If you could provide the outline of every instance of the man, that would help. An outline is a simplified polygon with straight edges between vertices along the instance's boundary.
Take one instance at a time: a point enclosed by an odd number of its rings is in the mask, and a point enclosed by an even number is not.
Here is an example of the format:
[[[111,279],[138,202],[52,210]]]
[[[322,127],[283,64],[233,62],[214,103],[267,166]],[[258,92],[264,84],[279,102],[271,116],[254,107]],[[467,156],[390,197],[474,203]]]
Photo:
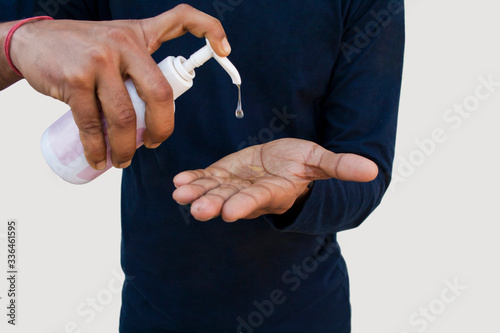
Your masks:
[[[199,11],[175,1],[60,1],[15,3],[1,1],[3,22],[43,13],[73,21],[34,21],[19,27],[10,40],[11,66],[5,56],[0,57],[0,85],[3,89],[20,78],[11,67],[18,70],[36,90],[68,103],[72,108],[88,160],[96,168],[103,168],[105,148],[99,117],[101,111],[108,121],[113,165],[124,169],[122,187],[122,266],[127,277],[123,290],[120,332],[273,332],[344,333],[350,331],[350,309],[347,270],[336,239],[336,233],[358,226],[377,207],[390,181],[394,149],[404,47],[404,17],[402,0],[363,0],[262,2],[248,1],[186,1]],[[186,32],[207,37],[217,54],[227,56],[232,45],[231,59],[242,76],[244,119],[235,118],[236,88],[214,61],[198,69],[194,87],[176,101],[175,126],[171,90],[149,55],[157,62],[169,55],[188,55],[202,46],[204,41],[191,36],[178,37]],[[147,106],[144,146],[135,152],[135,119],[122,80],[131,77]],[[0,25],[0,43],[16,22],[8,22]],[[218,22],[207,14],[220,18],[225,28]]]

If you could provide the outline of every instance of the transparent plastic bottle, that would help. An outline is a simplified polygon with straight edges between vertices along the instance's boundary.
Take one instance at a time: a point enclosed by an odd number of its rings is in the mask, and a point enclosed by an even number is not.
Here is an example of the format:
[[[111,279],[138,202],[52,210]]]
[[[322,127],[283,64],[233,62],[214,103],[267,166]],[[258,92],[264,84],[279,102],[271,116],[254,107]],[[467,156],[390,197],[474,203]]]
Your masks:
[[[79,131],[70,110],[49,127],[44,133],[41,140],[41,147],[44,158],[52,170],[65,181],[75,184],[84,184],[89,182],[101,175],[112,167],[109,142],[106,131],[107,125],[103,119],[103,126],[107,148],[107,167],[103,170],[95,170],[88,163],[84,155],[84,150],[80,140]],[[202,65],[211,58],[215,58],[231,77],[235,85],[241,85],[241,78],[235,67],[227,58],[219,57],[212,49],[207,40],[207,45],[196,52],[187,60],[183,56],[174,57],[170,56],[158,64],[159,67],[172,87],[174,100],[192,87],[195,74],[194,69]],[[137,149],[143,144],[142,139],[145,128],[145,103],[140,98],[131,80],[124,81],[136,112],[137,126]]]

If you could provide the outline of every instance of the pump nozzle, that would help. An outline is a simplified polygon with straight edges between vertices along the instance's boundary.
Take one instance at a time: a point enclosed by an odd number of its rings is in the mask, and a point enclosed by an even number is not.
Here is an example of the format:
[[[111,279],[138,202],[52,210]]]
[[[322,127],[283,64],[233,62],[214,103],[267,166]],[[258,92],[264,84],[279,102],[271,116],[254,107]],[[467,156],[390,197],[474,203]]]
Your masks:
[[[212,57],[220,64],[229,75],[231,77],[233,84],[237,85],[241,85],[241,78],[239,73],[234,65],[225,57],[221,57],[216,54],[211,47],[209,41],[206,39],[207,45],[202,48],[196,52],[187,60],[182,64],[183,68],[189,73],[190,73],[196,68],[202,65]]]

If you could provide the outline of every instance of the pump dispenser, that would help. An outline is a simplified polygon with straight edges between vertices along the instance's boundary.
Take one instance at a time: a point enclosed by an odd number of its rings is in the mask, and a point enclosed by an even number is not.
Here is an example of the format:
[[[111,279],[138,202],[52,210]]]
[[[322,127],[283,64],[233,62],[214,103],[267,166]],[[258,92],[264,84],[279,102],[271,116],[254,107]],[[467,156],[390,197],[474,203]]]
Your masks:
[[[95,170],[88,163],[84,155],[84,150],[80,140],[79,131],[70,110],[49,127],[44,133],[41,140],[41,147],[43,156],[52,170],[65,181],[75,184],[85,184],[96,178],[112,167],[109,142],[107,134],[104,135],[107,146],[107,164],[105,170]],[[233,83],[240,88],[241,78],[236,68],[227,58],[218,56],[213,50],[207,39],[207,44],[195,53],[187,60],[181,56],[176,57],[170,56],[162,61],[158,65],[172,88],[174,100],[192,87],[195,74],[194,69],[201,66],[213,57],[221,65],[231,78]],[[124,81],[136,113],[137,129],[137,148],[143,145],[142,136],[146,128],[145,119],[145,103],[139,97],[131,79]],[[103,120],[103,129],[107,128],[106,120]]]

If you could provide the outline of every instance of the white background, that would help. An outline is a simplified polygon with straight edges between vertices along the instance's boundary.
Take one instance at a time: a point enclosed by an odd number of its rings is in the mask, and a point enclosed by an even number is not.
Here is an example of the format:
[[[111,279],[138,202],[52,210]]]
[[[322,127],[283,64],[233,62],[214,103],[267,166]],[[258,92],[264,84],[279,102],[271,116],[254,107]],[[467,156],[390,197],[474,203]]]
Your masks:
[[[457,126],[442,119],[448,109],[471,99],[480,83],[479,76],[500,82],[499,2],[491,0],[460,1],[442,0],[407,0],[407,46],[394,175],[401,177],[391,187],[381,205],[360,228],[342,233],[339,237],[350,271],[353,314],[353,332],[414,333],[418,332],[441,333],[499,332],[500,294],[499,190],[500,182],[498,147],[500,140],[500,86]],[[0,93],[0,135],[2,155],[0,165],[0,270],[5,272],[5,230],[7,218],[16,218],[20,224],[19,259],[20,264],[18,325],[15,329],[6,325],[5,310],[0,310],[0,331],[5,332],[117,332],[120,296],[116,289],[122,280],[119,262],[120,220],[119,191],[121,173],[114,169],[86,186],[74,186],[59,180],[47,167],[39,149],[40,136],[47,127],[68,109],[66,105],[37,94],[23,81]],[[436,129],[444,131],[447,140],[425,154],[415,142],[429,140]],[[6,281],[0,277],[0,306],[4,309]],[[104,304],[92,315],[88,304],[93,298]],[[446,281],[466,288],[455,294],[447,290]],[[429,308],[429,317],[423,323],[419,311]],[[405,166],[403,161],[410,161],[412,168]],[[77,309],[85,312],[79,316]]]

